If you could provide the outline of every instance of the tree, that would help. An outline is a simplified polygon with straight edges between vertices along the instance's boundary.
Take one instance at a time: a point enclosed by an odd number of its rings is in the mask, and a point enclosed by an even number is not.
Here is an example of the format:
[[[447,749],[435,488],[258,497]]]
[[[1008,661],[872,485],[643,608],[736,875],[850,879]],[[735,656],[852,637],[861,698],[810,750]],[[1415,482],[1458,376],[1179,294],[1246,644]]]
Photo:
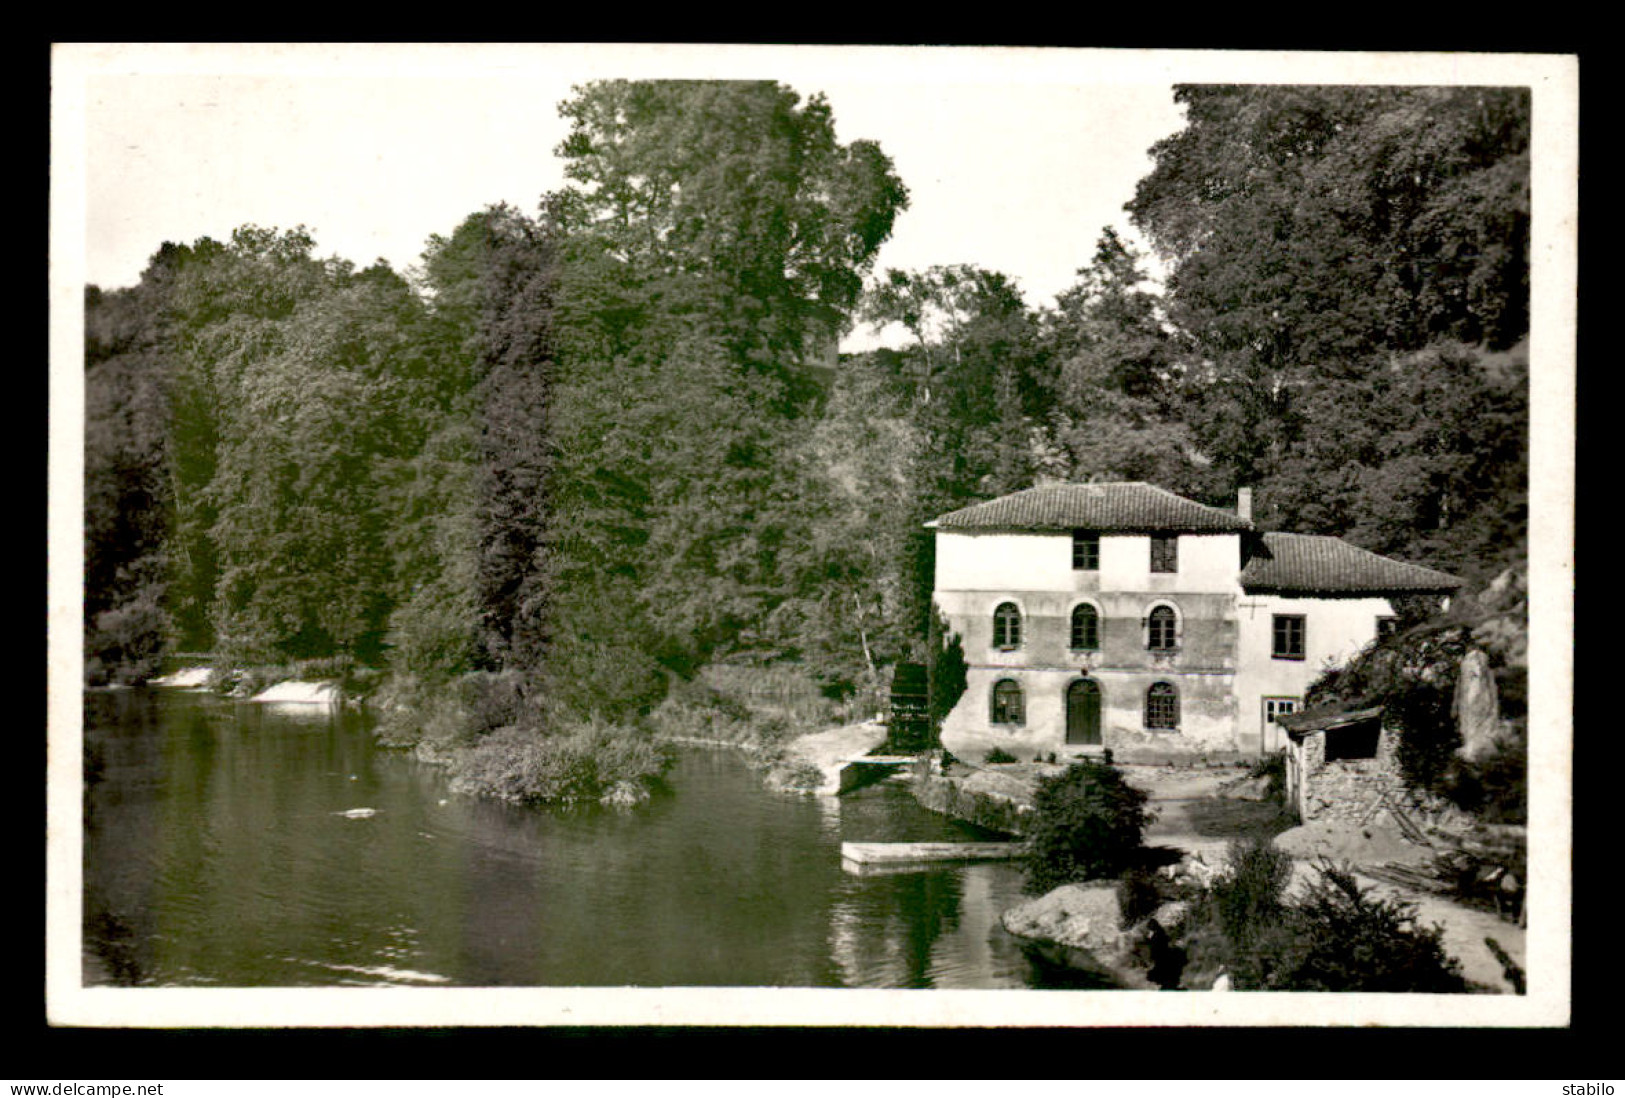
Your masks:
[[[310,255],[315,242],[302,227],[285,233],[246,225],[234,231],[230,245],[205,237],[188,246],[166,243],[153,258],[142,281],[151,281],[162,293],[158,322],[164,351],[169,360],[169,466],[175,507],[170,557],[173,569],[168,590],[179,645],[196,651],[215,648],[214,609],[220,569],[214,529],[221,515],[212,490],[224,437],[247,429],[239,418],[238,384],[253,364],[272,352],[280,328],[299,304],[322,293],[326,269]]]
[[[1197,496],[1211,491],[1193,431],[1181,416],[1180,395],[1187,345],[1167,321],[1161,301],[1148,287],[1141,256],[1110,227],[1104,229],[1091,265],[1078,271],[1079,281],[1057,298],[1057,306],[1042,317],[1042,346],[1049,368],[1050,405],[1036,468],[1046,476],[1065,481],[1143,480]]]
[[[718,651],[764,643],[796,614],[777,608],[799,594],[796,575],[832,566],[803,551],[809,479],[802,463],[804,431],[791,426],[817,411],[827,384],[819,353],[842,329],[868,266],[907,197],[884,155],[870,142],[837,143],[827,103],[767,82],[616,82],[589,84],[561,108],[572,129],[561,149],[572,185],[548,198],[543,215],[560,247],[552,332],[557,361],[546,434],[554,451],[551,527],[545,552],[554,593],[575,607],[569,631],[615,632],[668,670],[687,675]]]
[[[1170,264],[1169,318],[1195,340],[1193,421],[1211,458],[1238,481],[1255,484],[1283,468],[1283,446],[1294,438],[1293,394],[1325,377],[1357,376],[1374,353],[1414,352],[1439,339],[1481,343],[1494,352],[1514,346],[1527,330],[1528,92],[1516,89],[1450,88],[1183,87],[1175,92],[1187,109],[1188,126],[1152,149],[1156,163],[1127,209]]]
[[[554,209],[571,234],[583,233],[666,299],[664,307],[710,323],[737,360],[766,370],[801,357],[812,342],[833,339],[861,290],[863,272],[907,201],[907,192],[876,143],[837,143],[829,103],[817,95],[803,105],[794,90],[768,82],[606,81],[587,85],[559,109],[572,128],[558,151],[567,161],[566,176],[577,184],[556,198]]]
[[[84,493],[85,550],[84,603],[85,651],[88,677],[138,681],[153,673],[171,627],[165,608],[169,514],[172,501],[166,467],[168,426],[165,365],[156,330],[157,292],[148,282],[134,288],[106,293],[87,287],[85,306],[86,323]]]
[[[1121,772],[1106,761],[1081,758],[1061,774],[1039,780],[1028,831],[1030,850],[1025,888],[1030,892],[1043,892],[1071,882],[1114,877],[1130,865],[1142,846],[1144,829],[1150,818],[1144,806],[1148,795],[1127,783]]]
[[[408,461],[422,444],[425,428],[414,379],[426,373],[410,340],[409,318],[417,306],[404,281],[357,277],[344,267],[330,268],[327,292],[300,304],[286,320],[270,321],[224,374],[232,410],[221,429],[217,467],[209,491],[219,514],[212,530],[220,568],[214,611],[218,636],[232,651],[261,661],[347,654],[369,662],[380,659],[387,619],[396,599],[381,481],[387,464]]]

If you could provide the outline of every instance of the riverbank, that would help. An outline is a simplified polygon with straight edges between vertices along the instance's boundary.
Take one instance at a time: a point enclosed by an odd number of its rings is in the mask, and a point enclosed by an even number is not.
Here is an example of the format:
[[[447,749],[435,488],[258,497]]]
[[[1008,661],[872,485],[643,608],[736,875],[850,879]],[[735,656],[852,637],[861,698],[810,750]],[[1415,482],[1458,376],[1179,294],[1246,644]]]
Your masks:
[[[410,751],[419,760],[448,770],[453,792],[493,798],[520,805],[597,803],[621,807],[644,803],[674,762],[673,752],[643,727],[559,715],[526,695],[521,678],[512,672],[477,672],[432,685],[397,674],[371,700],[377,715],[376,737],[383,746]]]
[[[1461,903],[1439,893],[1403,885],[1380,875],[1388,866],[1428,864],[1439,851],[1410,841],[1394,829],[1372,825],[1358,831],[1299,826],[1267,792],[1267,783],[1239,765],[1188,767],[1121,765],[1125,781],[1145,792],[1152,818],[1143,836],[1152,858],[1166,863],[1160,871],[1170,897],[1181,891],[1196,895],[1226,870],[1230,848],[1237,840],[1265,839],[1293,859],[1287,894],[1298,895],[1316,879],[1324,859],[1351,867],[1357,882],[1375,897],[1412,906],[1419,926],[1439,926],[1442,946],[1457,963],[1471,991],[1513,994],[1521,991],[1526,953],[1524,928],[1490,910]],[[1120,895],[1126,882],[1092,882],[1064,894],[1059,890],[1007,912],[1006,928],[1057,963],[1069,957],[1086,971],[1105,969],[1126,980],[1135,963],[1150,967],[1173,943],[1184,908],[1163,908],[1152,927],[1145,911],[1132,912],[1135,923],[1103,896]],[[1022,835],[1039,781],[1066,770],[1059,764],[1026,763],[979,767],[956,762],[940,773],[921,768],[911,784],[917,800],[927,808],[1009,834]]]

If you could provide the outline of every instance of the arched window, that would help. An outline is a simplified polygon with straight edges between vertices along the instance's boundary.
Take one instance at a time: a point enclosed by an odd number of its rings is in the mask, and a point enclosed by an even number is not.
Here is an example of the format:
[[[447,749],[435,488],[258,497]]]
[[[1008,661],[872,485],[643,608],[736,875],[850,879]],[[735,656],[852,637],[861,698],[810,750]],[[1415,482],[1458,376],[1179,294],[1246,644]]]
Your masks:
[[[1148,620],[1147,648],[1153,651],[1173,651],[1177,646],[1177,620],[1174,610],[1167,606],[1157,606],[1151,610]]]
[[[1099,622],[1098,613],[1094,606],[1084,603],[1074,608],[1071,615],[1070,638],[1070,646],[1072,650],[1093,650],[1099,648]]]
[[[1020,685],[1015,680],[1005,679],[995,683],[991,696],[991,720],[993,724],[1014,725],[1024,724],[1023,695]]]
[[[1021,646],[1021,614],[1019,609],[1014,603],[1003,603],[998,606],[994,613],[993,626],[993,638],[994,646],[1003,649],[1011,649]]]
[[[1177,730],[1179,723],[1179,701],[1176,688],[1167,682],[1158,682],[1149,687],[1146,697],[1145,712],[1145,727],[1149,729],[1160,729]]]

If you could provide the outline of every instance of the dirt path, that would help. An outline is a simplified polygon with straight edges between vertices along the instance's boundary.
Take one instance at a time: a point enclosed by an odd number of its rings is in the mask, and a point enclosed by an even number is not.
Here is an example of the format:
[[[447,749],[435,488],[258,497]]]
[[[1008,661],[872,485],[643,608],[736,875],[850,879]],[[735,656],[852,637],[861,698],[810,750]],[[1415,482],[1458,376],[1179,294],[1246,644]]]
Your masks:
[[[1401,862],[1415,865],[1430,862],[1433,851],[1405,841],[1404,837],[1371,828],[1368,834],[1350,829],[1288,828],[1275,803],[1234,797],[1246,790],[1244,769],[1173,770],[1125,766],[1122,771],[1131,783],[1149,793],[1149,805],[1159,816],[1146,832],[1147,845],[1173,847],[1200,855],[1211,865],[1222,864],[1230,840],[1250,834],[1282,835],[1278,844],[1295,857],[1294,888],[1313,877],[1314,863],[1321,854],[1354,864],[1358,881],[1377,895],[1415,904],[1421,925],[1440,925],[1444,949],[1461,963],[1463,975],[1471,984],[1509,994],[1517,989],[1485,939],[1493,939],[1521,970],[1526,967],[1525,930],[1491,911],[1456,903],[1436,894],[1410,889],[1360,873],[1359,866]]]

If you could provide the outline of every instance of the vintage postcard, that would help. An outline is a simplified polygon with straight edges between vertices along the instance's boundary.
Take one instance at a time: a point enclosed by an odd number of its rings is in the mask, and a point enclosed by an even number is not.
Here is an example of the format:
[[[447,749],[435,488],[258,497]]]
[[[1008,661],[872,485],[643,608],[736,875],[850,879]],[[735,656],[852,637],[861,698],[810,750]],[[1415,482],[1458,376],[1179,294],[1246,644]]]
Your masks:
[[[1564,1026],[1569,1025],[1578,60],[1567,56],[781,46],[63,44],[53,51],[47,1019],[58,1026]]]

